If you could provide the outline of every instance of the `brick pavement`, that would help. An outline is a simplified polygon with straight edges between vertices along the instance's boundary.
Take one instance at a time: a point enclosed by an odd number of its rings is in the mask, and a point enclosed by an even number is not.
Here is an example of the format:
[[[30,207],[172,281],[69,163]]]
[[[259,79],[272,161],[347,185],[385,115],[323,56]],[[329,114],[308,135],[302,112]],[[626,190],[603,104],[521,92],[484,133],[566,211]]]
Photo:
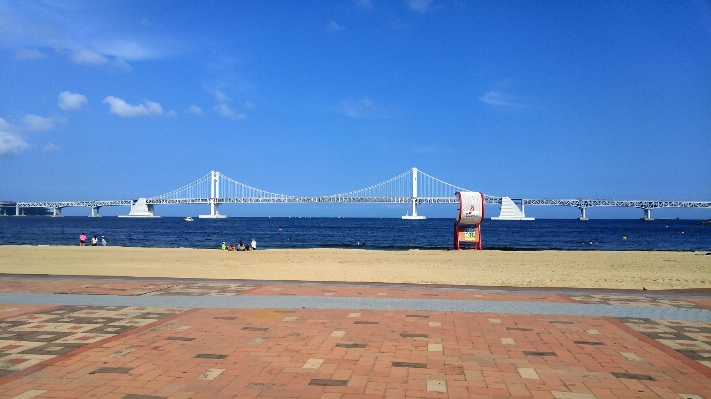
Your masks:
[[[396,309],[392,310],[284,308],[174,308],[62,305],[57,302],[40,305],[0,303],[0,398],[212,398],[216,397],[365,398],[500,398],[711,398],[711,320],[692,321],[628,317],[619,318],[578,315],[487,313]],[[69,292],[71,286],[104,301],[132,296],[167,295],[171,298],[203,296],[241,296],[283,298],[286,304],[291,296],[338,297],[440,299],[478,301],[522,301],[544,305],[597,303],[634,310],[638,305],[688,309],[705,308],[709,297],[605,292],[570,295],[516,291],[377,285],[221,283],[207,282],[85,281],[66,279],[53,281],[50,292]],[[19,292],[16,283],[29,290],[44,286],[45,279],[0,279],[0,292]],[[123,294],[109,293],[106,287],[126,289]],[[13,294],[3,294],[0,301],[11,299]]]

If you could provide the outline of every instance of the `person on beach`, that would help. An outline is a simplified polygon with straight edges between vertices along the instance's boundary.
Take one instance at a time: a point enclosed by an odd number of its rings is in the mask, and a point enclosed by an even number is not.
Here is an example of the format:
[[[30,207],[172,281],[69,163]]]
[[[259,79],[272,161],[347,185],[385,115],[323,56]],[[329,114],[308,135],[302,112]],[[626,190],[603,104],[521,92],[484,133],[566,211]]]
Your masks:
[[[235,251],[236,249],[234,245],[235,244],[230,244],[229,248],[228,246],[228,251]]]
[[[86,246],[85,245],[87,238],[84,232],[82,232],[79,238],[80,244],[78,245],[82,246]]]
[[[101,239],[102,246],[106,246],[107,242],[104,236],[102,236]]]
[[[91,240],[91,246],[97,246],[98,242],[97,236],[95,234]]]
[[[245,251],[245,246],[242,241],[240,241],[238,242],[237,251]]]
[[[221,250],[224,250],[222,251],[226,250],[226,244],[224,241],[221,246]]]
[[[257,248],[256,238],[255,240],[255,238],[252,238],[251,244],[251,248],[254,250],[258,249]]]

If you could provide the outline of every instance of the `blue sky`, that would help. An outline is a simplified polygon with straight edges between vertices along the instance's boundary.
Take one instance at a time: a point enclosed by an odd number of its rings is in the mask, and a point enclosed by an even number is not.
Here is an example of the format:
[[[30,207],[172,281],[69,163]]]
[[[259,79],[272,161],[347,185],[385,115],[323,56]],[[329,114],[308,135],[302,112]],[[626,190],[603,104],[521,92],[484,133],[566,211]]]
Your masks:
[[[338,1],[146,2],[0,1],[0,198],[18,201],[144,198],[171,191],[215,170],[250,185],[273,192],[296,195],[327,195],[367,187],[415,167],[448,182],[487,194],[520,197],[711,200],[711,7],[707,1],[532,1],[496,2],[342,0]],[[293,206],[226,207],[231,215],[400,216],[406,206]],[[526,214],[541,217],[576,217],[577,209],[529,207]],[[640,210],[589,209],[590,217],[641,217]],[[652,215],[711,218],[711,211],[665,210]],[[452,216],[450,207],[426,207],[421,211],[429,216]],[[180,215],[193,208],[160,207],[157,213]],[[128,212],[124,208],[103,208],[103,215]],[[64,213],[89,214],[87,209]]]

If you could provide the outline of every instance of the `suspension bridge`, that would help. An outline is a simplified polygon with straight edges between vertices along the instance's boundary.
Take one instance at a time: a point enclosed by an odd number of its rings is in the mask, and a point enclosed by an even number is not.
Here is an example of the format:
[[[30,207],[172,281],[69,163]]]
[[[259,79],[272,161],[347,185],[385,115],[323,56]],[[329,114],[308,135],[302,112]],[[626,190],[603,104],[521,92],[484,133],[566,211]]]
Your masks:
[[[321,196],[295,196],[271,192],[256,188],[235,180],[219,172],[213,171],[187,185],[164,194],[148,198],[113,200],[23,202],[15,202],[15,215],[22,216],[26,208],[49,208],[53,210],[53,216],[61,216],[62,208],[75,207],[91,207],[91,217],[100,217],[99,208],[109,206],[130,206],[130,213],[119,217],[157,217],[153,208],[157,205],[184,204],[205,204],[210,206],[210,213],[198,217],[215,219],[228,217],[220,213],[219,208],[222,204],[289,203],[348,203],[407,204],[412,208],[402,219],[425,219],[417,213],[418,205],[431,204],[459,204],[454,194],[459,191],[475,191],[448,183],[421,171],[415,167],[401,174],[377,184],[364,188],[344,193]],[[580,220],[587,220],[586,209],[592,207],[630,207],[643,209],[645,220],[652,220],[651,210],[659,208],[711,208],[711,201],[636,200],[592,199],[548,199],[514,198],[485,195],[485,203],[501,205],[500,215],[491,219],[506,220],[533,220],[525,216],[525,205],[534,205],[573,206],[581,211]]]

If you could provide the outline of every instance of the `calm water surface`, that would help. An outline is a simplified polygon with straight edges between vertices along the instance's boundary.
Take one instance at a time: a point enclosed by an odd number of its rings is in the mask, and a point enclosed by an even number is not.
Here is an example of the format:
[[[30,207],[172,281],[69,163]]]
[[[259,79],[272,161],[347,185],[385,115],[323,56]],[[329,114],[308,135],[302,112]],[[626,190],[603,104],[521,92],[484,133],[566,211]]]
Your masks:
[[[31,245],[78,245],[78,235],[84,231],[89,238],[104,235],[111,246],[218,248],[223,241],[236,244],[240,240],[247,242],[256,237],[259,249],[284,248],[359,248],[358,241],[365,242],[365,248],[394,250],[413,249],[446,249],[452,246],[453,219],[430,219],[417,221],[396,219],[358,218],[233,218],[218,220],[197,219],[193,222],[185,222],[182,218],[167,217],[149,220],[145,219],[69,217],[58,218],[28,217],[0,217],[0,245],[14,244]],[[648,222],[637,220],[593,220],[587,221],[567,220],[503,221],[484,220],[482,227],[484,249],[538,250],[549,249],[572,250],[656,250],[711,251],[711,226],[698,225],[693,220],[659,220]]]

